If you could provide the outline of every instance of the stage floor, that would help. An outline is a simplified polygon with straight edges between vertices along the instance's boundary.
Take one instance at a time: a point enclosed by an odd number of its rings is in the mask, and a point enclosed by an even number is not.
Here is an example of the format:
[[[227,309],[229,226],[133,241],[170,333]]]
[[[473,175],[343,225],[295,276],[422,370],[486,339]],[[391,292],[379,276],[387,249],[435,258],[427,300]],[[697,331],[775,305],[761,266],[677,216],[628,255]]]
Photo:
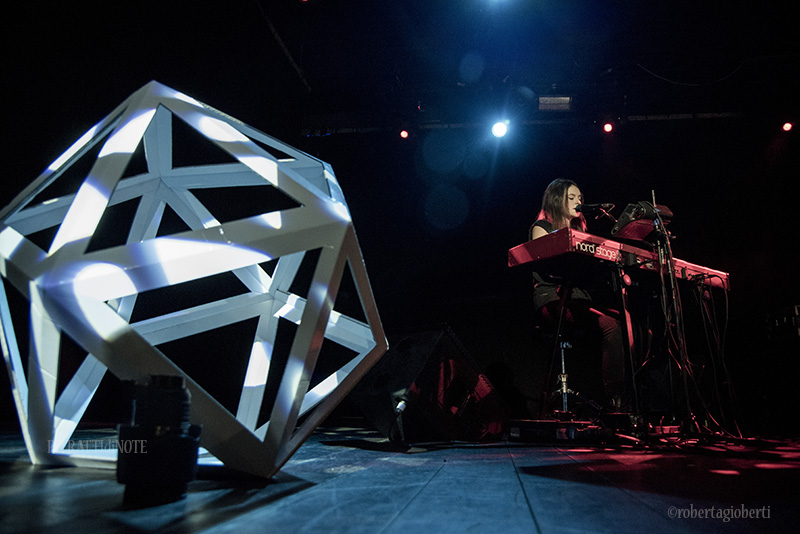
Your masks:
[[[646,444],[603,443],[583,439],[533,443],[508,440],[489,444],[418,444],[403,451],[372,429],[355,427],[318,428],[278,475],[270,481],[231,477],[205,470],[190,486],[185,500],[151,507],[134,507],[123,504],[124,485],[117,483],[114,469],[66,468],[47,469],[30,466],[19,432],[5,432],[0,438],[0,532],[93,532],[237,532],[428,533],[640,532],[791,532],[800,522],[800,443],[795,440],[648,439]]]

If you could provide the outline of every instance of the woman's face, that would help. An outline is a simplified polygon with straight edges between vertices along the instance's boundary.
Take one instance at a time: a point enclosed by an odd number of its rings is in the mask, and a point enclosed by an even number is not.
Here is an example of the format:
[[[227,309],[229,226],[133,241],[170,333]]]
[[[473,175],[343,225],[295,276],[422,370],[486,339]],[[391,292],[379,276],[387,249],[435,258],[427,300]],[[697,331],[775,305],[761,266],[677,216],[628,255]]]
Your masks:
[[[573,185],[568,188],[565,203],[565,207],[568,214],[570,218],[575,218],[579,216],[578,212],[575,209],[578,205],[582,203],[582,196],[579,188]]]

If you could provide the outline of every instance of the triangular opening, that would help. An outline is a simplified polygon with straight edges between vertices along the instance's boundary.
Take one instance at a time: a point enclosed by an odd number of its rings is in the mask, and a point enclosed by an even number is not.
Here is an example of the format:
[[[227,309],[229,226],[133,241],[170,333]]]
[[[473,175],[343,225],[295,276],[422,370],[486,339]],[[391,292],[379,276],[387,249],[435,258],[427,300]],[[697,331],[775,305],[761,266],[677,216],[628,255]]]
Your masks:
[[[257,317],[159,345],[157,348],[227,410],[232,414],[236,414],[240,398],[256,328],[258,323]]]
[[[278,390],[283,377],[293,341],[298,327],[293,323],[284,319],[280,318],[278,324],[266,386],[256,427],[259,427],[269,421],[275,402]]]
[[[250,138],[254,143],[274,157],[279,160],[294,160],[294,157],[276,148],[264,143],[257,139]]]
[[[195,196],[219,222],[224,223],[267,213],[286,210],[302,206],[302,205],[269,183],[261,186],[222,187],[190,190]]]
[[[121,380],[110,372],[106,372],[77,427],[79,430],[86,427],[109,427],[116,428],[120,424],[126,424],[131,421],[133,408],[132,404],[133,394],[132,385]]]
[[[143,292],[138,294],[135,306],[130,320],[131,324],[210,303],[250,292],[232,272],[225,272],[219,274],[153,290]]]
[[[60,224],[32,233],[25,237],[43,251],[48,251],[60,227]]]
[[[76,194],[78,190],[86,178],[97,159],[99,153],[106,139],[104,138],[100,140],[80,158],[70,163],[68,167],[62,169],[58,177],[49,184],[32,199],[29,205],[34,205],[62,197]]]
[[[354,277],[348,260],[344,269],[334,306],[334,310],[353,319],[366,323],[367,319]]]
[[[173,115],[172,128],[172,154],[173,168],[207,165],[237,163],[236,159],[231,155],[177,116]]]
[[[99,142],[80,158],[74,161],[67,167],[49,184],[32,198],[30,202],[26,203],[24,207],[37,206],[43,204],[51,204],[54,200],[75,195],[89,173],[97,157],[103,142]],[[43,251],[48,251],[59,229],[67,210],[59,207],[62,212],[61,219],[54,222],[50,217],[38,217],[34,224],[44,224],[39,221],[48,221],[49,226],[32,231],[28,228],[26,237]],[[19,214],[25,210],[21,208],[17,210]],[[54,203],[51,209],[57,209]]]
[[[336,372],[358,355],[356,351],[343,346],[328,339],[324,339],[317,361],[312,374],[309,390],[313,389],[321,382]]]
[[[108,371],[103,377],[85,411],[78,422],[78,428],[114,427],[129,420],[131,415],[131,398],[128,390],[123,386],[121,381]],[[57,382],[57,397],[59,401],[64,392],[64,390],[88,356],[88,352],[66,333],[62,332],[60,339],[59,356],[59,364]]]
[[[276,259],[261,263],[259,265],[260,268],[263,269],[266,274],[271,277],[273,276],[278,264],[280,258],[276,258]]]
[[[87,249],[87,253],[105,249],[126,244],[135,215],[139,206],[140,198],[136,198],[115,205],[111,205],[107,207],[102,216],[95,231],[91,237]]]
[[[145,150],[144,147],[144,143],[140,140],[136,148],[130,157],[121,177],[122,179],[149,173],[148,168]]]
[[[157,237],[160,237],[172,235],[183,232],[191,231],[192,229],[168,204],[164,210],[157,232]]]
[[[317,248],[305,252],[303,259],[291,284],[289,291],[294,294],[307,300],[312,280],[320,257],[321,249]]]
[[[51,204],[53,200],[74,197],[86,179],[97,160],[100,151],[109,136],[92,141],[93,145],[82,157],[71,162],[68,167],[63,167],[55,179],[31,199],[27,206],[35,206],[43,204]],[[59,221],[46,228],[41,228],[28,234],[28,239],[43,250],[48,251],[63,221],[63,217]],[[140,140],[126,167],[125,173],[141,174],[147,170],[144,152],[144,145]],[[95,250],[112,246],[108,244],[98,245],[104,238],[95,236],[90,247]],[[66,209],[57,207],[66,215]],[[52,218],[46,219],[40,216],[39,220],[52,220]],[[112,227],[106,224],[106,231]],[[104,218],[109,217],[106,212]],[[55,204],[52,209],[56,209]],[[123,238],[122,243],[126,242]]]
[[[80,346],[68,335],[62,332],[59,350],[59,359],[57,383],[57,397],[60,397],[64,389],[69,381],[74,375],[87,356],[87,352]]]
[[[2,281],[11,318],[11,324],[18,349],[23,372],[27,382],[28,374],[29,339],[30,327],[30,304],[26,298],[3,276]],[[5,334],[10,342],[11,340],[11,331],[7,326]]]

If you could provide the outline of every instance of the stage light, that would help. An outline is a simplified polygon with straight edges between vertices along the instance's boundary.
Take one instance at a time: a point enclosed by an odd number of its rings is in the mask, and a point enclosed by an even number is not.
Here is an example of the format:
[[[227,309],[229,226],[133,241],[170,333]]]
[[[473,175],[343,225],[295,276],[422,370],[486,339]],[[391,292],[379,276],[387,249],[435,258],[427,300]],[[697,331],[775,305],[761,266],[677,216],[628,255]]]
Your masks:
[[[787,132],[791,131],[793,127],[793,123],[791,122],[785,122],[782,127],[783,131]]]
[[[407,130],[404,129],[399,132],[399,136],[403,139],[407,139],[408,138],[410,134],[409,133]]]
[[[498,138],[504,137],[508,131],[508,127],[509,121],[501,121],[497,122],[493,125],[491,130],[493,135]]]
[[[195,479],[197,472],[198,450],[202,426],[189,423],[191,397],[183,376],[170,376],[154,375],[140,380],[128,382],[134,391],[133,416],[131,423],[120,425],[118,444],[126,444],[118,449],[117,478],[118,482],[126,485],[124,496],[126,503],[136,505],[162,505],[186,498],[188,483]]]
[[[603,124],[603,131],[607,133],[609,133],[613,131],[614,127],[613,123],[607,122]]]

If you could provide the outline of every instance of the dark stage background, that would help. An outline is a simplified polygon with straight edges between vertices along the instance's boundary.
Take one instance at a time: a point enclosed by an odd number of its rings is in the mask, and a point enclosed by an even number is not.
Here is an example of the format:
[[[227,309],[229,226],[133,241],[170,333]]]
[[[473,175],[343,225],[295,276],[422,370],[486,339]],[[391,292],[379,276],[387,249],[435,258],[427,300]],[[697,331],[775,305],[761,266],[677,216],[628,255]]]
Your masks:
[[[797,18],[779,3],[728,2],[724,7],[699,7],[690,2],[447,2],[287,1],[271,2],[95,2],[14,5],[3,18],[3,206],[77,138],[141,85],[156,79],[332,164],[349,204],[381,315],[389,334],[448,324],[481,366],[518,361],[530,355],[530,290],[528,273],[506,268],[507,249],[524,241],[546,184],[557,176],[579,181],[587,202],[614,202],[616,215],[628,203],[655,198],[672,209],[675,257],[731,273],[727,354],[747,431],[783,434],[797,428],[796,398],[788,392],[800,358],[796,331],[774,327],[799,301],[796,218],[800,171],[797,132],[782,132],[782,121],[797,118],[798,72]],[[538,95],[573,94],[574,111],[548,114],[535,109]],[[495,108],[517,120],[506,139],[493,140],[486,131]],[[609,117],[617,121],[612,135],[601,134],[598,124]],[[15,418],[5,386],[2,414],[7,421]],[[401,124],[411,129],[407,141],[396,136]]]

